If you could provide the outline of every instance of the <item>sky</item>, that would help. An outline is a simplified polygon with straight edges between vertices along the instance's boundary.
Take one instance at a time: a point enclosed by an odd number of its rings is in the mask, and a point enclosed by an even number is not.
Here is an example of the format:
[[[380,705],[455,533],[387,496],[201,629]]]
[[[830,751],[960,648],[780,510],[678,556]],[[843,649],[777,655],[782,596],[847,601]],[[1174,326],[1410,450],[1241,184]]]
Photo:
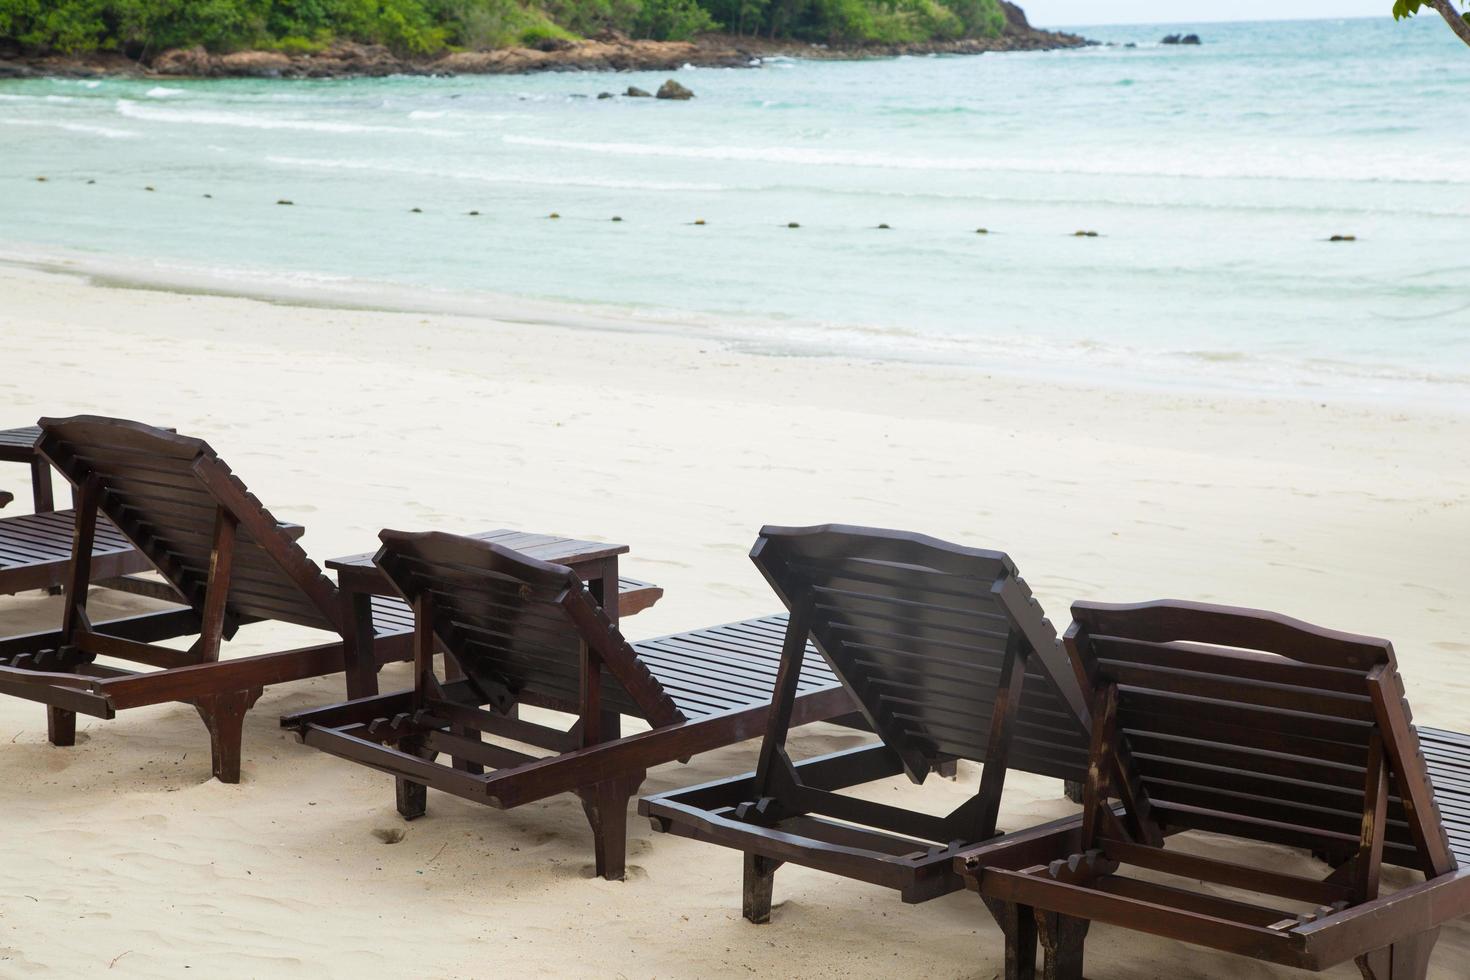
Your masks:
[[[1218,0],[1018,0],[1032,24],[1038,26],[1149,23],[1186,23],[1227,20],[1301,19],[1328,17],[1391,16],[1392,0],[1227,0],[1223,3]]]

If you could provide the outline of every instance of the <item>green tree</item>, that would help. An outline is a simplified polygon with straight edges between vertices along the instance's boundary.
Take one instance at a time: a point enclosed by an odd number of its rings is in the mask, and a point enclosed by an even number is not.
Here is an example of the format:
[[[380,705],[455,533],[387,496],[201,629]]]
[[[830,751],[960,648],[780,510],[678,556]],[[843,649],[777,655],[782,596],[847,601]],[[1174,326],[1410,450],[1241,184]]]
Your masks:
[[[1404,19],[1415,16],[1424,7],[1430,7],[1437,11],[1460,39],[1470,46],[1470,13],[1460,13],[1451,0],[1395,0],[1393,7],[1393,14],[1396,20]]]

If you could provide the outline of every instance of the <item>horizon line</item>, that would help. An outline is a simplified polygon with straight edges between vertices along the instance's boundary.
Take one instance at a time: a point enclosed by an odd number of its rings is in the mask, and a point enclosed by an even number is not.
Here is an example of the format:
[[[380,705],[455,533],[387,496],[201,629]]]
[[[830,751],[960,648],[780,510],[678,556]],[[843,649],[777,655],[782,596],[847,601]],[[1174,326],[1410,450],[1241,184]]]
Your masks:
[[[1210,24],[1288,23],[1308,23],[1332,21],[1392,19],[1390,13],[1383,15],[1364,14],[1354,15],[1339,15],[1316,17],[1258,17],[1238,19],[1215,19],[1180,21],[1132,21],[1077,23],[1040,23],[1028,20],[1033,28],[1052,30],[1106,27],[1174,27]]]

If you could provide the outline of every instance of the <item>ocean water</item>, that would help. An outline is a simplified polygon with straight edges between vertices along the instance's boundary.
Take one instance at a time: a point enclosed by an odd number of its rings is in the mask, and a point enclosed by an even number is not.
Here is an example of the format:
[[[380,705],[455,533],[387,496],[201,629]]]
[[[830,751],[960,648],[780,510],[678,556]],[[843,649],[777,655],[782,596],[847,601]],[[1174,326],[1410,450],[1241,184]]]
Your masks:
[[[1110,45],[1075,51],[841,62],[779,60],[751,70],[685,68],[676,75],[698,94],[692,103],[594,97],[635,84],[653,90],[665,75],[635,73],[321,81],[21,80],[0,83],[0,259],[88,268],[118,279],[396,307],[461,310],[704,335],[756,350],[934,361],[1089,380],[1388,399],[1427,398],[1470,406],[1470,53],[1431,16],[1400,25],[1384,19],[1082,29]],[[1183,29],[1204,35],[1199,48],[1159,46],[1159,37]]]

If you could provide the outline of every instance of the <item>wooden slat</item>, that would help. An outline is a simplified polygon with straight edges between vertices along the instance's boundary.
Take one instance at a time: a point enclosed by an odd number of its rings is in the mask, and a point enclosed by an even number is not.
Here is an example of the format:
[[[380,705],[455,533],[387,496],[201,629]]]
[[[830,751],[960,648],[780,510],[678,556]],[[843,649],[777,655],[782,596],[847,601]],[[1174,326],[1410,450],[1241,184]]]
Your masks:
[[[879,734],[908,761],[915,779],[943,758],[986,759],[1002,661],[1011,637],[1023,637],[1033,655],[1015,721],[1017,740],[1011,762],[1016,767],[1082,779],[1087,742],[1086,709],[1070,670],[1058,674],[1058,642],[1006,555],[955,546],[914,534],[833,525],[811,528],[766,528],[751,557],[789,608],[796,596],[813,596],[812,638]],[[1027,752],[1021,732],[1046,730],[1046,743],[1075,746],[1077,753]]]

